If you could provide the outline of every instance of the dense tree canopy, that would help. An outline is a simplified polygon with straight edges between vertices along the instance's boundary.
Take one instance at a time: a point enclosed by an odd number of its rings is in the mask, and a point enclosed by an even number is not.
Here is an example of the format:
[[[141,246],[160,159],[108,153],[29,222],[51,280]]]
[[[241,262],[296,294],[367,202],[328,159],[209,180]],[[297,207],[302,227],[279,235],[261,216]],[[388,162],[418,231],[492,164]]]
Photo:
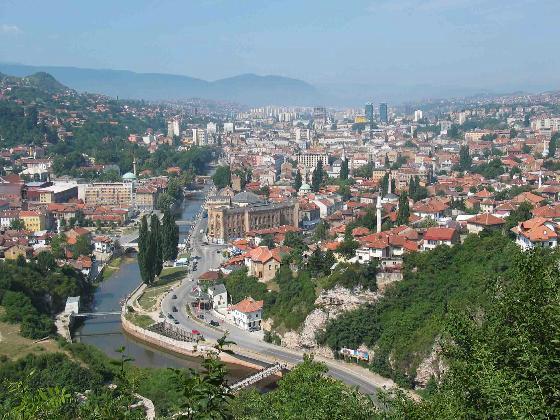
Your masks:
[[[26,263],[24,259],[16,263],[7,261],[0,263],[0,300],[5,311],[3,318],[7,321],[21,323],[21,331],[24,336],[36,339],[45,337],[54,332],[54,324],[51,318],[52,314],[63,309],[68,296],[88,295],[90,288],[82,274],[70,267],[66,266],[59,268],[52,264],[52,260],[47,256],[43,255],[37,263],[33,262]]]
[[[508,271],[513,257],[520,252],[514,243],[498,232],[490,235],[469,236],[463,244],[452,247],[441,246],[432,251],[407,255],[404,264],[404,279],[393,286],[379,302],[372,306],[366,306],[338,317],[327,326],[326,332],[318,338],[335,350],[341,347],[358,348],[362,343],[371,348],[376,347],[373,368],[381,374],[390,375],[402,384],[413,385],[417,366],[430,351],[436,338],[443,331],[443,321],[450,308],[462,308],[474,302],[484,306],[483,292],[495,279]]]

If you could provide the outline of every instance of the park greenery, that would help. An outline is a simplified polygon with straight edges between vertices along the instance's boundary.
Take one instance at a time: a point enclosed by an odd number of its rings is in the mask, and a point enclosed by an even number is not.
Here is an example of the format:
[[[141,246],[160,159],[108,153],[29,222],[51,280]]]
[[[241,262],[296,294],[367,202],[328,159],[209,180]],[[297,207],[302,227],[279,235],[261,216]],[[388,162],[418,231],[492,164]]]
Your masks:
[[[212,178],[214,185],[219,189],[224,188],[231,185],[231,173],[230,169],[228,165],[223,165],[217,167],[215,172]]]

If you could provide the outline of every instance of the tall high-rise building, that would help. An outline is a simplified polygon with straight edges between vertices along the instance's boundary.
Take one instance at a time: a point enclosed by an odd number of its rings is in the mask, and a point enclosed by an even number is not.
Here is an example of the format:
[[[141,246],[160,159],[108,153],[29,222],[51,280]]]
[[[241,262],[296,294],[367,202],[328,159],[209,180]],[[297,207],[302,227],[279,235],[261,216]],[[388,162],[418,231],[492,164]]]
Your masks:
[[[192,129],[193,137],[193,142],[195,145],[202,146],[208,145],[209,140],[207,131],[204,129],[198,128],[194,128],[196,129]]]
[[[168,132],[168,137],[179,136],[180,136],[180,130],[181,130],[180,126],[180,122],[179,118],[175,117],[167,122]]]
[[[368,121],[369,122],[373,122],[373,104],[371,103],[366,103],[365,106],[365,116]]]
[[[379,106],[380,121],[384,123],[387,123],[388,121],[388,107],[386,103],[381,103]]]
[[[414,122],[417,122],[423,118],[423,114],[422,110],[416,110],[414,113]]]

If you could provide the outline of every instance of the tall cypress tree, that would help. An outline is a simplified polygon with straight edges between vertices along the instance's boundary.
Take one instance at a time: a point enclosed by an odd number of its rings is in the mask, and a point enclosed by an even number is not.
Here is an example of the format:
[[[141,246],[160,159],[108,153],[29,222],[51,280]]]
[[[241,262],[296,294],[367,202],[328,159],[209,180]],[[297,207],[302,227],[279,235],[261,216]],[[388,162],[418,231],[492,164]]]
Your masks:
[[[138,241],[139,247],[138,259],[138,263],[142,280],[145,283],[150,283],[148,264],[147,265],[149,251],[148,249],[149,245],[148,242],[149,234],[147,220],[146,216],[142,216],[141,223],[139,231],[139,237]]]
[[[296,192],[301,188],[302,184],[302,176],[300,170],[298,169],[294,179],[294,185],[293,185]]]
[[[349,176],[349,168],[348,159],[344,159],[342,162],[340,174],[340,179],[345,180],[347,180]]]
[[[399,198],[399,207],[396,221],[397,225],[403,225],[408,224],[410,215],[410,211],[408,197],[407,193],[403,192]]]
[[[416,195],[417,188],[416,179],[413,177],[411,177],[409,181],[409,196],[415,199]]]
[[[162,238],[161,225],[159,219],[154,213],[151,218],[150,227],[150,235],[152,242],[153,249],[151,251],[151,256],[153,257],[152,266],[153,277],[159,276],[161,272],[163,267],[162,244]]]
[[[313,172],[312,177],[312,189],[314,192],[318,192],[321,186],[323,179],[324,174],[323,171],[323,164],[322,160],[319,160],[316,167]]]
[[[177,248],[179,240],[179,230],[177,224],[176,226],[175,218],[169,210],[165,210],[162,222],[162,231],[161,235],[162,247],[162,257],[164,261],[172,260],[176,259],[178,252]]]

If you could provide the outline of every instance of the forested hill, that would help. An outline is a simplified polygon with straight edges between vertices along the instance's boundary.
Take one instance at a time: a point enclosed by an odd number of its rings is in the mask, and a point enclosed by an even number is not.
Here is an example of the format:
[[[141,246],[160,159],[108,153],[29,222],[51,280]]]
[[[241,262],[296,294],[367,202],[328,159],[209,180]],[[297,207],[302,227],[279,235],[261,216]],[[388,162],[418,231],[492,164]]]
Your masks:
[[[61,83],[50,74],[45,72],[37,72],[28,76],[22,77],[9,76],[0,72],[0,81],[8,81],[13,84],[17,84],[21,87],[32,88],[37,89],[50,94],[58,93],[66,91],[70,89]]]
[[[363,344],[374,350],[373,369],[384,375],[391,376],[403,386],[414,386],[418,366],[430,353],[437,337],[441,335],[446,317],[450,312],[461,311],[471,306],[485,308],[491,295],[485,292],[493,287],[498,278],[507,278],[516,256],[520,254],[519,248],[500,232],[491,235],[484,233],[479,236],[469,236],[463,244],[452,247],[441,246],[429,252],[411,254],[406,257],[404,263],[404,279],[387,292],[386,296],[373,306],[367,306],[336,318],[318,338],[334,350],[344,347],[357,348]]]

